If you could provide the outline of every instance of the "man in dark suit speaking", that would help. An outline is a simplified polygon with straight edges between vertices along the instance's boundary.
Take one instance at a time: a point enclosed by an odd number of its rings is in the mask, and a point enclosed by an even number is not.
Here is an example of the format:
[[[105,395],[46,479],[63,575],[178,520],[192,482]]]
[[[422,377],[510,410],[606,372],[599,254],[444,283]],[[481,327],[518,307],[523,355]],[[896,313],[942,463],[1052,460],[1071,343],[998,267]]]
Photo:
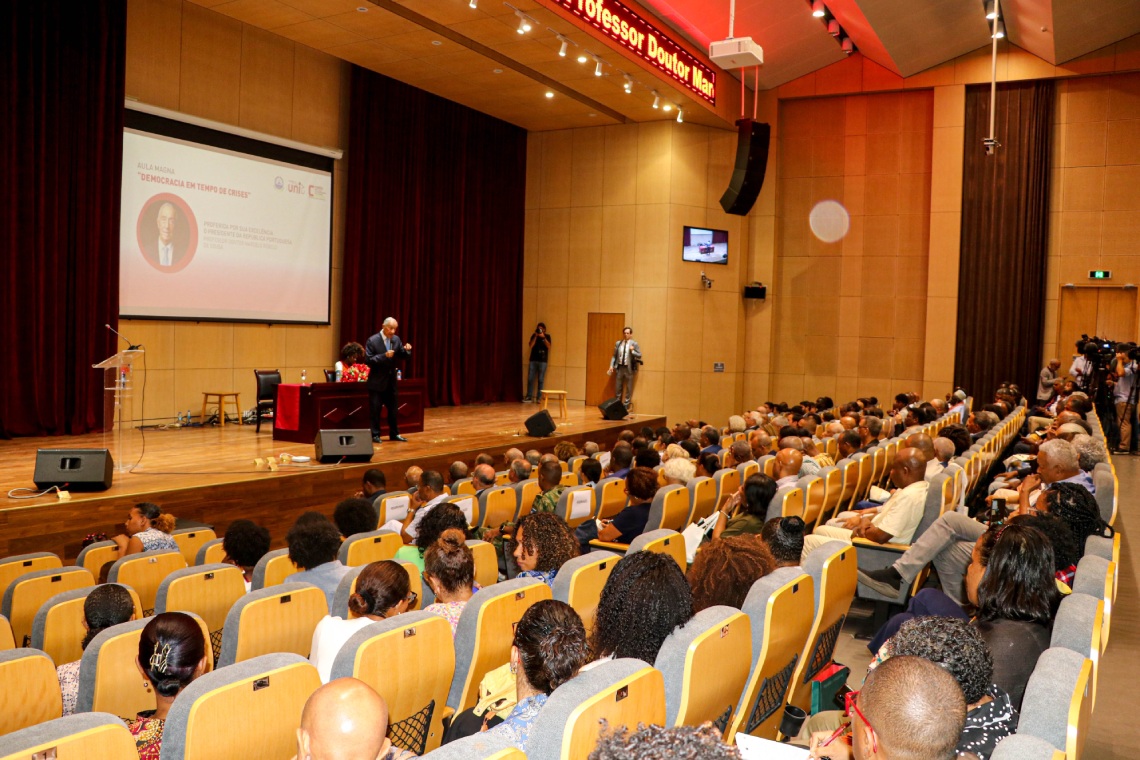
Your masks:
[[[384,320],[381,331],[368,339],[365,348],[365,362],[371,367],[367,385],[369,391],[372,437],[374,442],[380,443],[380,407],[387,407],[389,436],[392,441],[407,441],[398,431],[398,395],[397,382],[398,362],[410,358],[412,344],[403,344],[396,332],[399,323],[390,316]]]

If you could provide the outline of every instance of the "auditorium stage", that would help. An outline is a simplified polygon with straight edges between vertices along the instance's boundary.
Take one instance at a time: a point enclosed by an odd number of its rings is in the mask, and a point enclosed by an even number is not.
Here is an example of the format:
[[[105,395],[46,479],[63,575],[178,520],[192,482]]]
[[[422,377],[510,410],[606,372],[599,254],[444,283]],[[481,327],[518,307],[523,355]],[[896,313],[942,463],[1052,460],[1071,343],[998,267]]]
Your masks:
[[[335,503],[359,490],[362,473],[372,466],[384,471],[391,491],[403,488],[403,471],[412,464],[443,471],[457,458],[471,463],[483,451],[496,456],[495,469],[503,469],[502,454],[511,447],[549,451],[562,439],[579,444],[591,440],[609,448],[623,429],[665,425],[662,415],[634,414],[627,421],[607,422],[596,408],[570,403],[567,420],[555,419],[559,426],[550,438],[527,437],[523,421],[538,408],[533,404],[501,403],[427,409],[424,432],[408,435],[409,442],[375,444],[373,461],[366,464],[283,464],[274,472],[254,461],[286,454],[314,456],[314,446],[272,440],[271,424],[264,421],[259,435],[252,425],[151,430],[145,432],[145,453],[133,472],[116,473],[110,490],[96,493],[72,493],[70,501],[61,501],[53,494],[25,501],[6,497],[11,488],[32,487],[37,448],[102,448],[103,434],[0,440],[0,557],[40,551],[54,552],[71,562],[78,555],[84,535],[94,532],[118,533],[131,505],[140,501],[155,501],[174,516],[215,526],[219,535],[232,520],[244,517],[269,527],[275,549],[284,545],[285,534],[299,513],[312,508],[330,514]]]

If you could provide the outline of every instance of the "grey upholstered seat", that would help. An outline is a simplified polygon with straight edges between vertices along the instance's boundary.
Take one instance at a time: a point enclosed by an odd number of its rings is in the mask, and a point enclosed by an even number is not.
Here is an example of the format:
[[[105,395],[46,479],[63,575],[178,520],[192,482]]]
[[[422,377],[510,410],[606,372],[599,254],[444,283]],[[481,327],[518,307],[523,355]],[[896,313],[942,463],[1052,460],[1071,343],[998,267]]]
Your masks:
[[[5,735],[0,743],[0,756],[26,758],[50,756],[44,750],[56,750],[50,757],[86,757],[96,755],[129,759],[136,750],[135,740],[119,717],[106,713],[89,712],[49,720]]]
[[[1057,749],[1047,741],[1027,734],[1013,734],[1000,741],[990,756],[990,760],[1055,760]]]
[[[1073,695],[1081,671],[1087,658],[1068,649],[1060,648],[1051,648],[1043,652],[1027,684],[1020,714],[1017,733],[1033,736],[1046,741],[1058,750],[1065,752],[1068,728],[1068,718]]]
[[[250,636],[270,637],[263,647],[257,647],[259,655],[262,651],[277,652],[288,651],[308,655],[314,628],[328,612],[325,593],[310,583],[286,582],[245,594],[231,607],[226,617],[218,661],[220,667],[234,664],[241,653],[243,638]],[[254,630],[257,626],[268,625],[270,620],[282,621],[271,630]],[[243,625],[252,627],[248,633],[243,632]],[[315,590],[320,596],[314,595],[309,589]]]
[[[198,550],[195,557],[194,565],[203,565],[207,564],[207,557],[211,552],[216,551],[215,547],[222,547],[224,538],[216,538],[204,543]],[[224,557],[224,549],[223,554]]]

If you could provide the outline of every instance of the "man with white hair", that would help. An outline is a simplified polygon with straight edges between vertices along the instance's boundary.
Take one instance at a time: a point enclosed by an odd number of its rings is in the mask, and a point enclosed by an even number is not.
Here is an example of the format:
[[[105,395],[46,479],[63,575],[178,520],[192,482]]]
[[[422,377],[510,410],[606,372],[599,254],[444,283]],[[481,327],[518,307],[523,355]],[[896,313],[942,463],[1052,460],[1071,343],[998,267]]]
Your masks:
[[[942,463],[943,467],[948,464],[953,457],[955,452],[954,442],[948,438],[938,437],[933,440],[934,451],[938,461]]]
[[[1107,462],[1108,458],[1107,450],[1103,442],[1083,433],[1074,437],[1071,442],[1078,455],[1079,467],[1086,472],[1091,472],[1097,464]]]
[[[744,432],[746,428],[746,423],[744,417],[739,415],[733,415],[729,417],[728,424],[729,432],[732,434]]]
[[[824,430],[825,434],[824,437],[834,437],[842,434],[845,429],[844,425],[838,420],[832,420],[825,425]]]
[[[398,381],[399,363],[411,357],[412,344],[403,343],[397,333],[398,323],[394,318],[389,317],[384,320],[381,331],[368,339],[365,348],[365,361],[370,368],[367,384],[370,400],[371,429],[373,442],[380,443],[380,413],[382,408],[387,408],[389,438],[393,441],[407,441],[398,431]]]
[[[662,475],[667,485],[675,484],[685,486],[695,476],[695,465],[690,461],[686,459],[678,457],[674,457],[667,461],[662,469]]]

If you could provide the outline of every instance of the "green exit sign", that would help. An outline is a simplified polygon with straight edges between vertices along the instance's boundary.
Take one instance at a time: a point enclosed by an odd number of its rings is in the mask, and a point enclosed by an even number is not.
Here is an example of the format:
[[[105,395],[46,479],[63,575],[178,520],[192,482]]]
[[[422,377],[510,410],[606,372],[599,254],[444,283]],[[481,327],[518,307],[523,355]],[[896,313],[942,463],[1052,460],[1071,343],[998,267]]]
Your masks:
[[[1110,270],[1089,270],[1089,279],[1100,280],[1104,280],[1111,279],[1112,274]]]

